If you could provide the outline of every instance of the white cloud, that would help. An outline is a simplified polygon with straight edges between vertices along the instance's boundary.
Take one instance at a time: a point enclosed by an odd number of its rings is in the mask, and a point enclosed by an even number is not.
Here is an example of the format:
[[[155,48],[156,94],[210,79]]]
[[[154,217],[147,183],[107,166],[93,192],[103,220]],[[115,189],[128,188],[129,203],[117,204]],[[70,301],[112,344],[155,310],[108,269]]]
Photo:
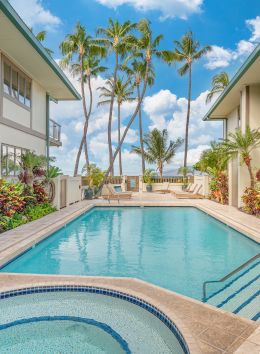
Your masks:
[[[44,8],[41,0],[10,0],[11,4],[27,25],[31,27],[38,25],[45,29],[49,31],[54,30],[61,24],[60,18],[52,14],[49,10]]]
[[[251,35],[250,41],[255,42],[260,41],[260,16],[258,16],[254,19],[250,19],[246,21],[246,23],[249,27],[252,32],[252,37]]]
[[[232,59],[232,51],[219,46],[213,45],[211,51],[206,54],[207,64],[206,62],[205,67],[211,70],[218,68],[220,68],[227,67]]]
[[[170,139],[175,139],[179,137],[184,137],[185,133],[185,128],[187,109],[187,99],[183,97],[179,98],[168,90],[162,90],[152,96],[145,98],[144,103],[144,110],[152,123],[149,128],[168,129]],[[209,142],[220,138],[222,133],[221,128],[221,122],[205,122],[201,120],[209,108],[205,103],[208,90],[200,94],[197,98],[191,101],[190,129],[189,130],[189,144],[188,163],[192,164],[198,160],[202,147],[208,148]],[[177,153],[173,162],[178,167],[183,164],[183,147]]]
[[[161,1],[155,0],[95,0],[101,4],[111,8],[116,8],[120,6],[125,4],[133,6],[136,10],[140,11],[144,11],[155,10],[160,11],[162,15],[161,18],[162,19],[178,17],[182,19],[186,19],[192,14],[201,12],[201,7],[203,3],[203,0],[165,0]]]

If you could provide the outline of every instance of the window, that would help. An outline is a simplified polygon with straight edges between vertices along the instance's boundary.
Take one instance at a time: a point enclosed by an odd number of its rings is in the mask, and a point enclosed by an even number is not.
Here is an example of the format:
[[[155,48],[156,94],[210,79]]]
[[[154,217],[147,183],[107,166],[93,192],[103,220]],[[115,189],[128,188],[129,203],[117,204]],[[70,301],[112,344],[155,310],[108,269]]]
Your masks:
[[[31,80],[17,68],[15,66],[5,59],[4,60],[4,72],[3,74],[4,78],[3,83],[4,93],[10,96],[21,103],[29,108],[31,107]]]
[[[20,169],[21,155],[27,151],[29,150],[25,149],[5,144],[2,144],[1,153],[1,173],[2,177],[16,177],[20,174]]]

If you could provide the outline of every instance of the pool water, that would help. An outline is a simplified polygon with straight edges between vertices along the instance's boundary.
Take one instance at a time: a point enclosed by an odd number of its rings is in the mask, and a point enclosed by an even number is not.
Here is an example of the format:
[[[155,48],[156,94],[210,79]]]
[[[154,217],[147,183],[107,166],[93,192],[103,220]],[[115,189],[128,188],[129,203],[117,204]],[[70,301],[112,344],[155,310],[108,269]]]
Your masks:
[[[194,298],[201,299],[203,282],[222,277],[259,252],[259,245],[238,232],[195,208],[186,207],[98,207],[88,212],[55,233],[50,237],[2,268],[1,272],[83,275],[126,277],[135,277]]]
[[[142,353],[157,354],[184,354],[180,341],[170,329],[157,317],[140,306],[127,301],[107,295],[76,291],[61,291],[34,293],[0,299],[0,354],[61,354],[138,354]]]

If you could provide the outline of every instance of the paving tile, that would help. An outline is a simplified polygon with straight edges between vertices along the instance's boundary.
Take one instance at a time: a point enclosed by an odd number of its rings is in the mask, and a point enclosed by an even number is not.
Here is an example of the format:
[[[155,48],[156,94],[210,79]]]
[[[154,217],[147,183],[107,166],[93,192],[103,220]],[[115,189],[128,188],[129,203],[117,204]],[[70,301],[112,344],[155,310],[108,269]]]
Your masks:
[[[259,354],[260,352],[260,346],[254,343],[247,341],[246,341],[233,353],[238,354]]]
[[[200,347],[202,353],[205,354],[220,354],[225,353],[220,349],[216,348],[210,345],[209,344],[202,341],[198,341],[200,342],[198,343]]]
[[[207,330],[203,332],[199,335],[199,339],[204,341],[207,343],[209,343],[215,347],[220,349],[224,351],[225,350],[229,347],[230,347],[233,342],[238,338],[224,330],[221,330],[217,328],[208,328]]]

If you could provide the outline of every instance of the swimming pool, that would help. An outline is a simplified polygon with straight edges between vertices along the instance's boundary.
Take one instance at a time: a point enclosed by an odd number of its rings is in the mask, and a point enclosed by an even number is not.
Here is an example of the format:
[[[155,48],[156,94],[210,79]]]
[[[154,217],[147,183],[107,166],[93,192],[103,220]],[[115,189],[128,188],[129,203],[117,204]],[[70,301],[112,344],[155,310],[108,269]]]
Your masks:
[[[201,299],[203,282],[210,279],[217,279],[223,276],[259,252],[259,245],[238,232],[195,208],[188,207],[96,207],[58,231],[1,269],[1,272],[34,273],[41,274],[57,274],[135,277],[194,298]]]
[[[151,305],[132,296],[111,290],[91,287],[63,286],[50,287],[29,288],[25,290],[15,290],[9,293],[0,294],[0,332],[1,354],[29,354],[85,353],[98,354],[136,354],[143,353],[156,354],[160,353],[167,354],[188,354],[189,350],[183,337],[176,325],[172,322],[160,311]]]

